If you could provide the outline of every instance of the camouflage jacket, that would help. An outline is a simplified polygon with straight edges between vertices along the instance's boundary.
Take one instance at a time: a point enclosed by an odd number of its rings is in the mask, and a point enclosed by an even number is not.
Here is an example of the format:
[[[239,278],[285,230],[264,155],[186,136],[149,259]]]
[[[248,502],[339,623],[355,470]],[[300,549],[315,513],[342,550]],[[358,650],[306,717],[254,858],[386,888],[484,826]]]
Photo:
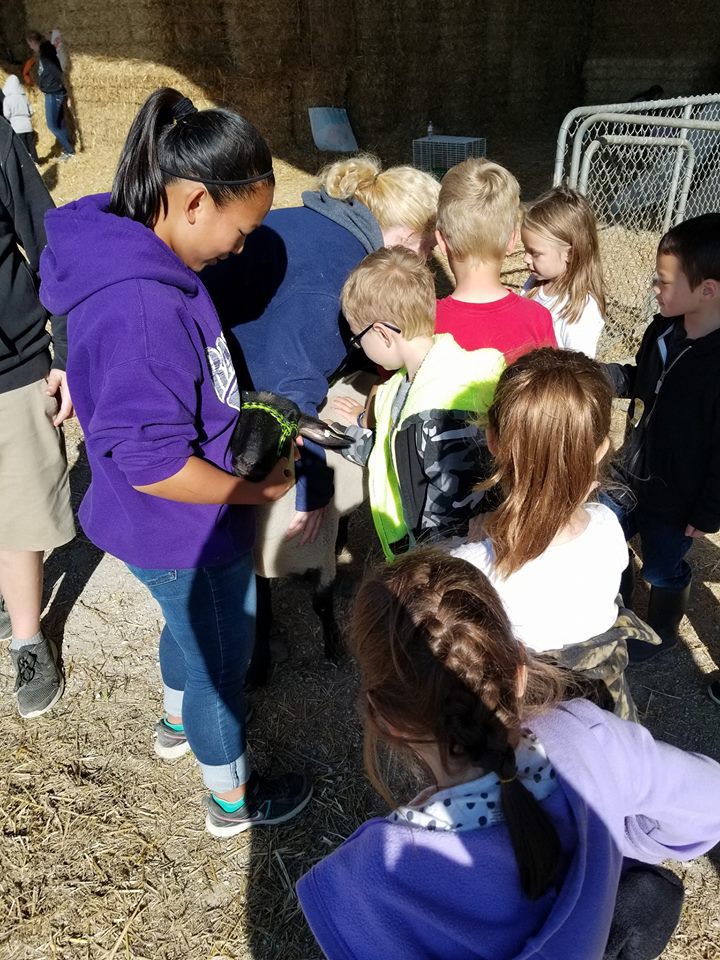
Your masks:
[[[632,611],[622,607],[622,598],[618,597],[619,612],[615,624],[607,631],[582,643],[568,645],[560,650],[543,652],[542,658],[574,673],[578,683],[580,695],[613,712],[621,718],[637,722],[639,718],[624,672],[628,664],[627,641],[633,637],[655,645],[660,643],[660,637]]]
[[[440,410],[423,411],[404,423],[395,436],[395,454],[402,508],[409,533],[405,538],[392,544],[393,553],[400,554],[419,542],[424,543],[447,537],[466,535],[470,518],[482,509],[483,493],[474,489],[481,476],[488,474],[490,461],[483,430],[468,419],[468,412]],[[373,431],[349,426],[345,431],[354,438],[353,446],[343,453],[349,460],[366,466],[373,448],[375,437]]]

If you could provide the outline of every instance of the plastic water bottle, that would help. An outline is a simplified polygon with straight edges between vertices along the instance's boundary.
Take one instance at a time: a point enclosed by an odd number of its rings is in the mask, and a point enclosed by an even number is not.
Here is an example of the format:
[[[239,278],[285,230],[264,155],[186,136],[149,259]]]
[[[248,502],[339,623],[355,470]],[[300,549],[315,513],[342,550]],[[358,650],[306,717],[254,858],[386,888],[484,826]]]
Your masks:
[[[432,139],[434,130],[432,121],[429,121],[427,127],[427,135],[428,139]]]

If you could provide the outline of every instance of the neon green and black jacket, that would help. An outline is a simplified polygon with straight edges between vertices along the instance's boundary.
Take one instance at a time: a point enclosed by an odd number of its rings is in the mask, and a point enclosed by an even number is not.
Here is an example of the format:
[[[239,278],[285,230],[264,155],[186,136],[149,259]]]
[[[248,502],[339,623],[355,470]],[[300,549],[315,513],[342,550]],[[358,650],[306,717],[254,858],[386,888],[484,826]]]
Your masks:
[[[487,459],[482,423],[493,398],[497,382],[505,365],[503,354],[493,349],[466,351],[459,347],[450,334],[435,335],[433,346],[409,385],[405,369],[401,370],[379,388],[375,401],[375,435],[368,461],[370,502],[374,523],[386,557],[391,559],[417,542],[466,532],[470,517],[477,512],[482,495],[472,490],[482,474],[482,465]]]

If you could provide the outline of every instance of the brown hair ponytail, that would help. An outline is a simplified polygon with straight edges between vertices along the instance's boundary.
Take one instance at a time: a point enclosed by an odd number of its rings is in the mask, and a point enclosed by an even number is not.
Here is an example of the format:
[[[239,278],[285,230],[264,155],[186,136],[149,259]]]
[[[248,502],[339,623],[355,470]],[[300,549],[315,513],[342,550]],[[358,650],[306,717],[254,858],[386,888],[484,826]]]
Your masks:
[[[600,472],[596,454],[610,433],[612,389],[600,365],[583,354],[575,351],[542,348],[526,354],[507,367],[500,378],[487,418],[496,438],[495,474],[480,486],[487,489],[499,484],[505,497],[498,509],[486,516],[483,533],[493,542],[497,572],[505,578],[542,554],[580,506],[588,499]]]

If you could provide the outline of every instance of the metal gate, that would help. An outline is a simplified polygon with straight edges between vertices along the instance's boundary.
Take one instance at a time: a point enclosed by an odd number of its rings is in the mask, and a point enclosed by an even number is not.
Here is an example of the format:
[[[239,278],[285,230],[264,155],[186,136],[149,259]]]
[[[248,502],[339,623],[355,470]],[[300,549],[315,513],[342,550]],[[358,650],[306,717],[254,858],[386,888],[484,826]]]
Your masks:
[[[585,194],[597,215],[605,278],[607,319],[598,354],[603,359],[624,359],[633,355],[645,327],[655,311],[652,282],[657,244],[663,232],[680,221],[710,211],[720,211],[720,93],[703,96],[576,108],[567,115],[559,131],[554,172],[554,186],[564,182]]]

